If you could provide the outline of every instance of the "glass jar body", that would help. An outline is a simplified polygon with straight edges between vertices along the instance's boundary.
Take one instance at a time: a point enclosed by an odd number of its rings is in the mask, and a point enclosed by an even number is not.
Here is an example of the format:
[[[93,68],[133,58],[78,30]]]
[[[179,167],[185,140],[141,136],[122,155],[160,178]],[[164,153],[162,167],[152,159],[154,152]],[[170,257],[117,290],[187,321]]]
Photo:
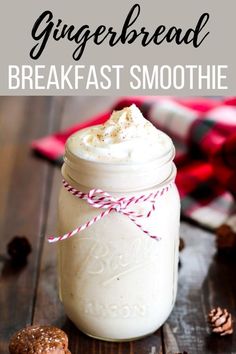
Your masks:
[[[116,197],[128,197],[151,193],[171,183],[172,187],[156,200],[156,208],[150,217],[142,220],[142,226],[161,238],[160,241],[150,238],[126,216],[114,211],[77,235],[63,241],[58,241],[58,274],[60,298],[64,305],[65,312],[78,328],[88,335],[105,340],[120,341],[135,339],[142,337],[154,332],[165,322],[173,307],[175,300],[177,288],[177,281],[180,205],[179,194],[174,183],[175,173],[175,166],[171,163],[171,173],[163,183],[142,190],[121,192],[113,191],[109,193]],[[62,187],[59,197],[58,230],[61,235],[68,232],[99,214],[102,210],[91,207],[86,201],[78,199]],[[63,175],[65,179],[77,189],[87,193],[90,188],[71,180],[64,165]],[[150,209],[150,202],[136,204],[134,211],[144,214]]]

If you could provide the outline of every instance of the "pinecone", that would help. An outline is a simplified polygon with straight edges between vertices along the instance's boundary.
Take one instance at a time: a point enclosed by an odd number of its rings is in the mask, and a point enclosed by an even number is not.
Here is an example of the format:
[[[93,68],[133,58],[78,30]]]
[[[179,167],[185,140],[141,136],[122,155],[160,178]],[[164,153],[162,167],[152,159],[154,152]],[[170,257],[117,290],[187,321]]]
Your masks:
[[[212,328],[212,332],[215,333],[220,334],[220,336],[224,336],[233,333],[233,326],[232,317],[230,313],[225,309],[222,310],[220,307],[215,308],[211,310],[208,316],[209,320],[209,324],[210,323]]]
[[[23,236],[16,236],[11,239],[7,246],[7,251],[14,265],[21,265],[25,264],[27,260],[27,256],[28,256],[32,249],[30,244],[27,238]]]
[[[183,239],[183,238],[180,237],[179,244],[179,252],[181,252],[185,247],[185,243]]]
[[[236,234],[230,226],[226,224],[222,224],[221,226],[216,229],[216,238],[218,249],[229,249],[236,248]]]

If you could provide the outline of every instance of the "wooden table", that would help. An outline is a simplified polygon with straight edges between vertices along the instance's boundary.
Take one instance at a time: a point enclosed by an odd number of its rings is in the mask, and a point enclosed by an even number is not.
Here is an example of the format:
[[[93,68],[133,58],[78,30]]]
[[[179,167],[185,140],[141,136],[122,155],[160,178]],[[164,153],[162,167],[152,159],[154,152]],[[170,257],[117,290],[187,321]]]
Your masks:
[[[61,179],[59,168],[43,159],[37,157],[32,154],[29,145],[32,140],[69,126],[76,121],[82,120],[109,107],[116,99],[109,97],[78,97],[74,98],[54,97],[0,97],[0,197],[0,354],[8,353],[8,339],[15,331],[29,324],[54,324],[64,329],[69,335],[70,349],[73,354],[170,354],[186,351],[190,354],[206,354],[210,353],[229,354],[236,353],[236,335],[221,338],[210,334],[206,321],[208,311],[212,307],[218,305],[229,308],[235,317],[236,285],[236,256],[219,257],[216,253],[214,235],[186,222],[181,223],[181,234],[187,245],[181,255],[181,266],[179,272],[179,280],[178,295],[175,307],[170,317],[164,326],[154,334],[140,341],[123,343],[108,343],[92,339],[79,332],[66,317],[57,295],[55,263],[56,265],[55,247],[45,242],[44,237],[55,231],[57,194]],[[33,247],[27,266],[20,270],[14,270],[6,256],[6,245],[14,235],[25,235],[30,241]]]

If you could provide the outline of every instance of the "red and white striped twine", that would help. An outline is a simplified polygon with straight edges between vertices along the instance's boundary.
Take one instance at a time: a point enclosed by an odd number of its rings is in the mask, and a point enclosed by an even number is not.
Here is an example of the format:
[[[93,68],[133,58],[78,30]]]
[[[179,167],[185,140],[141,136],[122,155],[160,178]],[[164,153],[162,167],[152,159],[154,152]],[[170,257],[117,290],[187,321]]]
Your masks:
[[[81,192],[74,188],[67,182],[63,179],[63,184],[66,190],[76,197],[84,200],[93,207],[100,209],[105,209],[101,213],[92,219],[88,221],[84,224],[78,227],[72,231],[65,234],[61,236],[50,236],[47,240],[51,243],[67,239],[84,230],[114,211],[125,215],[139,227],[142,231],[153,239],[160,240],[160,237],[153,235],[147,230],[146,231],[138,221],[141,218],[149,218],[152,213],[155,209],[155,204],[158,198],[166,193],[172,187],[172,183],[170,183],[164,187],[155,191],[155,192],[148,194],[144,194],[137,197],[134,196],[130,198],[120,197],[122,198],[114,198],[108,193],[100,189],[93,189],[86,193]],[[149,211],[145,214],[140,214],[134,211],[127,209],[132,205],[148,201],[151,203]]]

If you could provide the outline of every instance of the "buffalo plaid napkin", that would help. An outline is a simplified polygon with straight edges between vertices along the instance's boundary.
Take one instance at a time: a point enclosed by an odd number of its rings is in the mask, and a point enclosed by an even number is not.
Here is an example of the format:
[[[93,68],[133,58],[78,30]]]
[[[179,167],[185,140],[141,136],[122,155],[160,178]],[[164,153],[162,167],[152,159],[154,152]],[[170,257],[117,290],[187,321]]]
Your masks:
[[[36,152],[59,164],[63,162],[64,146],[67,138],[77,130],[93,125],[104,123],[109,117],[113,109],[117,110],[134,103],[140,108],[146,118],[150,120],[155,126],[164,131],[172,137],[177,151],[175,160],[178,170],[176,182],[180,193],[182,206],[182,214],[206,227],[213,229],[218,227],[236,212],[234,200],[236,193],[236,98],[232,98],[217,100],[206,98],[185,99],[156,97],[129,97],[118,101],[110,111],[89,119],[84,123],[80,123],[65,131],[48,136],[33,142],[32,147]]]

